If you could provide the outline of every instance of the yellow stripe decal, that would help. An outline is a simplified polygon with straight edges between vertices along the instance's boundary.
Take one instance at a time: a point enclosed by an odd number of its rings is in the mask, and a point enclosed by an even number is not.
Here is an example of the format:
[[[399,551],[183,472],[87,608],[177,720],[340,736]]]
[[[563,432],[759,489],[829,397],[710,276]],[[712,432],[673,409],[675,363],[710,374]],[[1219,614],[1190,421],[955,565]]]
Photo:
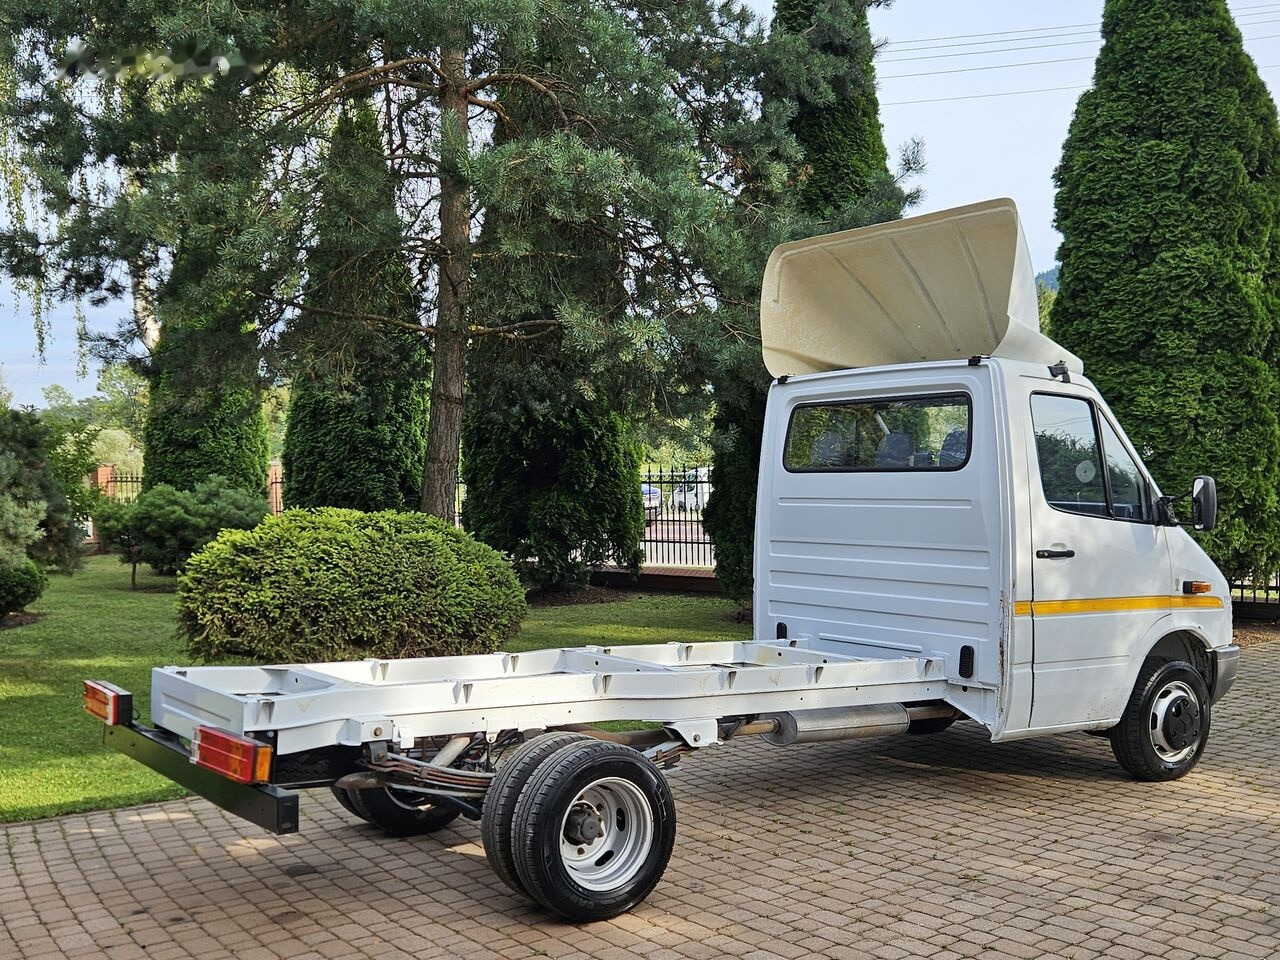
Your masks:
[[[1224,603],[1220,597],[1204,595],[1156,595],[1044,601],[1016,601],[1014,607],[1015,616],[1037,615],[1042,616],[1151,610],[1186,609],[1221,609]]]

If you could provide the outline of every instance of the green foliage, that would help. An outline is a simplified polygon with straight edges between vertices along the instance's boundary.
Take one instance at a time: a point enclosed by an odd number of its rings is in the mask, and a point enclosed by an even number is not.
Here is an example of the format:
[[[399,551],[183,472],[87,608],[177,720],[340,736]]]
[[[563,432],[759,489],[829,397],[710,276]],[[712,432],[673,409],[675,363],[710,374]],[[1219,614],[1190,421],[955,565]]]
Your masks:
[[[1053,336],[1080,356],[1166,493],[1183,494],[1200,472],[1216,476],[1220,498],[1219,527],[1201,541],[1229,576],[1266,575],[1280,569],[1280,309],[1280,136],[1275,105],[1243,45],[1224,0],[1109,0],[1104,8],[1103,41],[1092,88],[1080,97],[1057,172],[1056,224],[1062,233],[1060,290],[1051,313]]]
[[[722,390],[717,393],[716,430],[712,439],[714,456],[710,473],[711,492],[702,517],[703,527],[714,543],[717,578],[729,596],[741,602],[749,601],[752,595],[756,501],[760,453],[763,439],[767,376],[757,356],[754,361],[758,371],[722,380]]]
[[[55,384],[45,387],[42,392],[44,403],[42,417],[51,427],[68,422],[81,423],[90,428],[123,430],[131,437],[135,445],[141,445],[148,400],[148,384],[146,378],[125,363],[105,363],[100,370],[96,386],[98,392],[85,398],[75,399],[63,386]]]
[[[75,520],[82,523],[91,516],[101,493],[90,482],[89,475],[101,463],[97,458],[97,445],[102,429],[76,420],[70,420],[48,425],[46,443],[49,468],[62,487]]]
[[[0,562],[11,567],[18,565],[22,556],[28,556],[42,566],[54,566],[67,571],[74,569],[81,561],[83,533],[55,464],[59,460],[52,448],[58,439],[33,411],[8,410],[0,412]]]
[[[848,207],[864,203],[874,192],[897,188],[888,175],[888,155],[882,138],[872,59],[874,52],[864,0],[777,0],[773,29],[805,44],[827,69],[812,79],[813,87],[800,87],[791,127],[804,153],[804,162],[792,171],[801,193],[801,208],[822,219],[829,219]],[[905,194],[897,203],[899,211],[906,202]]]
[[[33,561],[25,558],[15,567],[0,562],[0,617],[19,612],[42,595],[48,583],[47,574]]]
[[[147,562],[158,574],[171,575],[182,569],[189,557],[225,529],[249,529],[257,525],[269,511],[263,496],[230,485],[224,478],[214,476],[187,492],[163,483],[148,489],[132,502],[104,501],[94,517],[102,542],[135,568],[138,562]]]
[[[168,359],[176,368],[160,374],[152,386],[145,432],[143,486],[145,490],[161,484],[187,490],[216,475],[247,491],[265,491],[267,466],[266,428],[256,388],[194,388],[176,367],[180,356],[171,354]]]
[[[325,509],[290,511],[267,519],[253,530],[225,532],[190,560],[179,582],[178,622],[193,655],[209,660],[241,655],[265,662],[307,662],[375,657],[411,657],[492,652],[517,633],[526,608],[523,592],[509,564],[495,551],[442,520],[422,514]]]
[[[644,512],[640,496],[639,450],[622,416],[610,410],[607,397],[586,397],[554,347],[543,353],[542,363],[528,356],[529,347],[490,343],[476,349],[471,357],[488,371],[483,382],[478,384],[464,423],[462,474],[468,493],[463,505],[463,524],[474,536],[510,556],[524,582],[540,587],[559,588],[585,579],[589,567],[610,561],[636,571],[643,559]]]
[[[294,380],[283,453],[288,506],[339,506],[364,510],[403,509],[416,506],[420,498],[426,444],[428,383],[428,360],[421,336],[378,317],[413,325],[419,307],[404,258],[399,252],[403,232],[372,109],[363,102],[339,118],[322,176],[317,244],[307,257],[306,306],[324,313],[305,313],[294,325],[290,342],[296,355],[331,356],[330,362],[309,364]],[[350,319],[336,325],[331,318],[336,314]]]

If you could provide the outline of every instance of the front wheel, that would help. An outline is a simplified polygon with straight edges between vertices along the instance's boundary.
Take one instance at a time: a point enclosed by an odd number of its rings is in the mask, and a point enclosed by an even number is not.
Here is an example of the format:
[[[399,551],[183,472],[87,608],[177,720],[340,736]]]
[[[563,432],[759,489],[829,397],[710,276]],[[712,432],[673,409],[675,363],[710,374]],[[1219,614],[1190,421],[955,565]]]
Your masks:
[[[572,921],[584,922],[611,918],[625,912],[647,897],[663,874],[674,845],[676,826],[674,802],[664,776],[648,758],[628,747],[604,740],[568,744],[546,758],[521,792],[514,817],[512,843],[516,870],[526,891],[548,909]]]
[[[1120,722],[1109,734],[1114,755],[1122,767],[1137,779],[1149,781],[1167,781],[1182,777],[1197,765],[1209,737],[1211,713],[1209,693],[1203,677],[1192,665],[1184,661],[1151,661],[1143,667]]]

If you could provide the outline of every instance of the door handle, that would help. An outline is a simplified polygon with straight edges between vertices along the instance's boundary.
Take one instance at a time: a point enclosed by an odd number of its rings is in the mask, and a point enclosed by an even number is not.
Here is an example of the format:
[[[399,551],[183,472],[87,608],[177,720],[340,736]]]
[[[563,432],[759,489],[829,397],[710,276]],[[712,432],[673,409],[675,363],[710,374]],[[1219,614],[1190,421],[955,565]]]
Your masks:
[[[1070,549],[1055,550],[1049,549],[1041,549],[1034,552],[1037,559],[1060,559],[1073,558],[1075,555],[1075,551]]]

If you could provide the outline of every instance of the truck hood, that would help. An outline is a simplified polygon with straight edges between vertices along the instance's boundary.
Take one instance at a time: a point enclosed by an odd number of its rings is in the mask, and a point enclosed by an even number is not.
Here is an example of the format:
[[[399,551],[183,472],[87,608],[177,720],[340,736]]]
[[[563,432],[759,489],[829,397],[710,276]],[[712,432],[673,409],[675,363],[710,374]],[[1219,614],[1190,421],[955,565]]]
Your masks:
[[[771,375],[776,376],[985,355],[1050,364],[1064,361],[1070,371],[1083,373],[1082,361],[1040,332],[1034,275],[1014,202],[1000,199],[784,244],[773,250],[764,275],[761,308],[762,357]]]

